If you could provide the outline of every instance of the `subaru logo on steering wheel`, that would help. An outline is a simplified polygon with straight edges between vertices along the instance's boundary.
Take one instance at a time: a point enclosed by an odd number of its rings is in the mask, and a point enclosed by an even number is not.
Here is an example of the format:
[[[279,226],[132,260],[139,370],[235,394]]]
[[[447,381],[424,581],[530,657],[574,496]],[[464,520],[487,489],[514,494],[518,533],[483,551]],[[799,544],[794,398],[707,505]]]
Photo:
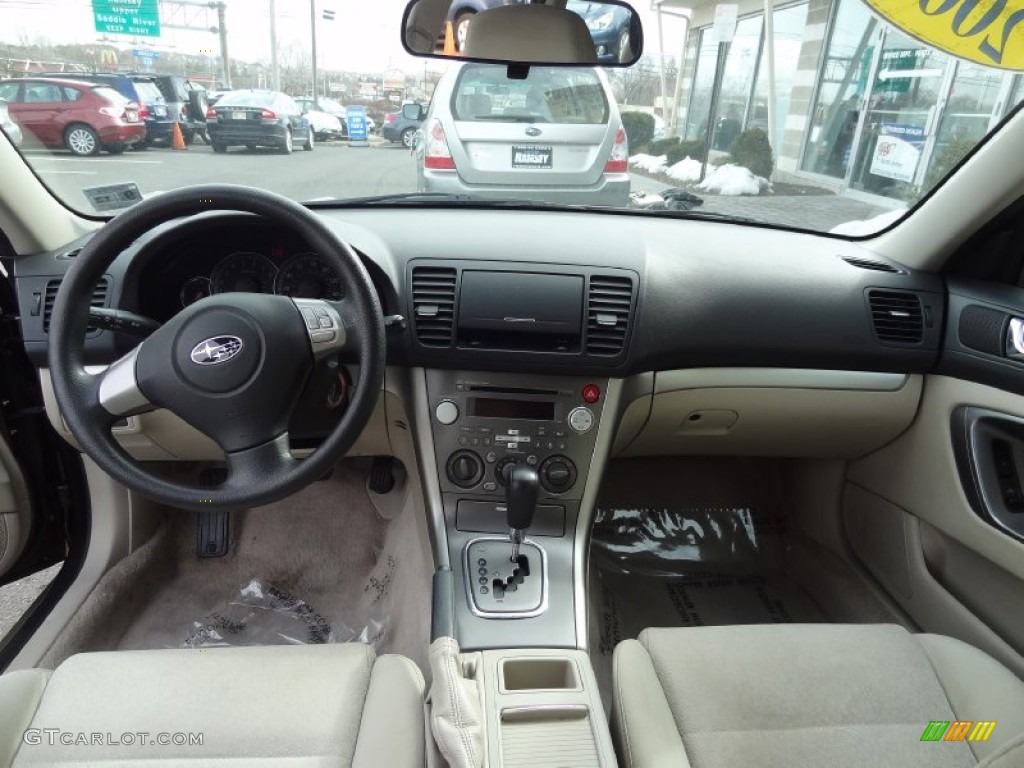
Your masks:
[[[217,336],[202,341],[193,348],[190,354],[191,361],[199,365],[214,365],[228,361],[239,353],[243,346],[242,340],[235,336]]]

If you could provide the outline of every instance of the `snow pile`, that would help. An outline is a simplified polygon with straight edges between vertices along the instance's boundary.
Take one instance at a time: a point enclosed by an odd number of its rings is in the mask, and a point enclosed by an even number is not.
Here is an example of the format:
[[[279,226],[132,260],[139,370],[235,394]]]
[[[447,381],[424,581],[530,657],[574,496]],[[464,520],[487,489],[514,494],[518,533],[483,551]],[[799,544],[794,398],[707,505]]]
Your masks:
[[[831,229],[829,233],[851,236],[863,236],[876,234],[902,218],[907,212],[908,208],[899,208],[865,220],[854,220],[840,224]]]
[[[634,206],[643,208],[664,203],[664,198],[657,194],[637,191],[630,194],[631,201]]]
[[[726,196],[756,195],[760,194],[762,187],[768,187],[768,182],[764,178],[758,177],[745,167],[733,164],[728,164],[709,171],[704,181],[695,188],[699,190]]]
[[[646,172],[651,173],[659,173],[665,170],[667,163],[667,155],[656,156],[640,153],[629,157],[629,165]]]
[[[701,163],[687,156],[687,157],[671,166],[666,171],[667,175],[674,180],[681,182],[696,182],[700,179]]]

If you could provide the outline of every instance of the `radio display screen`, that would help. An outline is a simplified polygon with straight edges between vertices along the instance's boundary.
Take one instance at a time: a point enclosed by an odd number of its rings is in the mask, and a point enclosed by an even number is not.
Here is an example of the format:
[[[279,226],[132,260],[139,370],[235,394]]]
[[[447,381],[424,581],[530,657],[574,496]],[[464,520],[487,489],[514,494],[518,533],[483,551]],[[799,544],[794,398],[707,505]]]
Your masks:
[[[516,419],[547,421],[555,421],[555,403],[551,401],[534,401],[477,397],[470,399],[470,405],[471,415],[477,417]]]

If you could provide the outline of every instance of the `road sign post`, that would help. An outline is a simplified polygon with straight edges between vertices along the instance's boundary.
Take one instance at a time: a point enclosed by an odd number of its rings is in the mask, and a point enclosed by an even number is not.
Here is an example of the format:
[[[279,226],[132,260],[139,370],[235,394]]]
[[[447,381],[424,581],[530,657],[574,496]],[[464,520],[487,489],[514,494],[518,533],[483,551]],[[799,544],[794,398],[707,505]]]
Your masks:
[[[160,37],[160,22],[158,0],[92,0],[95,30],[99,33],[126,35],[141,37]]]

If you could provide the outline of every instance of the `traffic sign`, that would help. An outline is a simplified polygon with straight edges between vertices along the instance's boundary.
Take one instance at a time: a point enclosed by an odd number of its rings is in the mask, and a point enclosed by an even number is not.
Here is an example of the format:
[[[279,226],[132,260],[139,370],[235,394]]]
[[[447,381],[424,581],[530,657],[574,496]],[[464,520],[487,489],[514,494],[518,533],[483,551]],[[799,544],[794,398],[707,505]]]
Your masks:
[[[159,52],[157,51],[142,49],[133,49],[133,55],[138,58],[143,59],[155,59],[159,58]]]
[[[160,37],[160,25],[158,0],[92,0],[95,28],[98,33],[127,35],[143,37]]]
[[[363,106],[348,106],[346,112],[346,119],[349,142],[349,146],[364,146],[368,144],[368,134],[366,118],[366,108]]]

